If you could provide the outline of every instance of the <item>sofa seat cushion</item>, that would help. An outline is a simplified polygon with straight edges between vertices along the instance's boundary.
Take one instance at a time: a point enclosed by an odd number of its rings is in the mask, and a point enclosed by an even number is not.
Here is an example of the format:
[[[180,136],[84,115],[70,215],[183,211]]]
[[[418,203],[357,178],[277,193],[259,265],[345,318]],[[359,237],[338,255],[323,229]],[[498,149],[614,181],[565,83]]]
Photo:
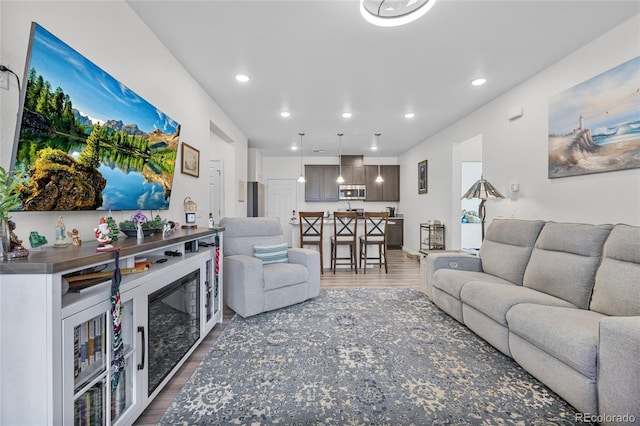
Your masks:
[[[597,350],[599,322],[605,316],[588,310],[531,304],[527,303],[514,306],[507,314],[507,320],[510,331],[545,352],[589,378],[595,380],[597,376]]]
[[[466,284],[461,291],[461,299],[463,303],[472,307],[492,319],[499,324],[507,327],[506,313],[515,305],[522,303],[535,303],[537,304],[575,308],[575,306],[565,300],[528,288],[520,286],[512,285],[507,286],[497,283],[478,281],[473,281]]]
[[[271,290],[297,284],[304,283],[309,281],[309,270],[304,266],[299,264],[285,263],[274,263],[264,265],[263,269],[264,287],[265,290]]]
[[[472,281],[480,281],[491,282],[504,285],[514,285],[511,283],[501,278],[482,272],[456,270],[454,269],[439,269],[434,273],[432,286],[442,291],[459,300],[461,299],[460,294],[464,285]]]

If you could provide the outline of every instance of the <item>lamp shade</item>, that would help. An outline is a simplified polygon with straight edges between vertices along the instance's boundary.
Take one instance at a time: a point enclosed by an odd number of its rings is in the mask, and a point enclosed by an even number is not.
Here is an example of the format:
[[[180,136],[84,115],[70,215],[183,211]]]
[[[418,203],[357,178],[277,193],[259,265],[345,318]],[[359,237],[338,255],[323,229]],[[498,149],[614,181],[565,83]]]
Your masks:
[[[461,198],[464,199],[478,199],[485,200],[491,198],[505,198],[493,185],[482,177],[475,182]]]

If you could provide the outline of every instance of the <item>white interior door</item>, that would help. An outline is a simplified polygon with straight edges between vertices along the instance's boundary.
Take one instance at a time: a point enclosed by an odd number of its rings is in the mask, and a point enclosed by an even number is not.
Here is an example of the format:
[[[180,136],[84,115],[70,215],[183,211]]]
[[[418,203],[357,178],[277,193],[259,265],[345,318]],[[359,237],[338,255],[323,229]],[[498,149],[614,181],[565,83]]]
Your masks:
[[[211,159],[209,162],[209,211],[213,216],[215,224],[218,224],[221,218],[222,213],[224,210],[224,193],[223,180],[222,159]]]
[[[292,244],[291,235],[291,226],[289,223],[293,212],[296,208],[297,202],[297,181],[293,179],[271,179],[267,181],[267,210],[266,215],[269,217],[278,217],[283,228],[285,239],[291,247]]]

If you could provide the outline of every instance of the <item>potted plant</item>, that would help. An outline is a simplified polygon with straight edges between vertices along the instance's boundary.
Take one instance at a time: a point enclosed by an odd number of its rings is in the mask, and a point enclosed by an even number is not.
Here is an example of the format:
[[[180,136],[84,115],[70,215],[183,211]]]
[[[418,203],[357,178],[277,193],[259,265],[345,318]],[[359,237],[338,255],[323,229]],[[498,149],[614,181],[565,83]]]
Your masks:
[[[130,218],[132,219],[120,222],[119,227],[121,231],[130,237],[137,236],[137,232],[138,224],[140,224],[144,236],[148,236],[163,229],[163,221],[158,214],[154,219],[150,220],[139,210]]]
[[[9,212],[22,206],[17,189],[23,183],[26,178],[25,174],[19,171],[11,172],[6,171],[3,167],[0,167],[0,231],[2,247],[2,253],[5,257],[10,248],[10,239],[11,231],[9,227]]]

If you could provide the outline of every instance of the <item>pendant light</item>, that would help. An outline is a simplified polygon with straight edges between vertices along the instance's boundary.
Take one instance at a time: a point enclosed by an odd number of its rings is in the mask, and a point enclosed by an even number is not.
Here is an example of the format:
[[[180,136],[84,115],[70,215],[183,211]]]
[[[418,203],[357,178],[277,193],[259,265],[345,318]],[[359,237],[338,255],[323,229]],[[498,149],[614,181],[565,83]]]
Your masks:
[[[377,148],[378,160],[378,174],[375,181],[377,183],[382,183],[383,181],[383,179],[380,172],[380,155],[379,136],[381,135],[380,133],[376,133],[375,135],[377,139],[376,144]]]
[[[344,133],[340,133],[336,134],[339,136],[339,175],[336,181],[336,182],[340,184],[344,183],[344,179],[341,172],[341,141],[343,134]]]
[[[304,183],[306,182],[305,177],[303,171],[303,166],[302,161],[303,163],[302,154],[302,139],[305,134],[303,133],[299,133],[300,139],[300,175],[298,179],[299,184],[300,183]]]

